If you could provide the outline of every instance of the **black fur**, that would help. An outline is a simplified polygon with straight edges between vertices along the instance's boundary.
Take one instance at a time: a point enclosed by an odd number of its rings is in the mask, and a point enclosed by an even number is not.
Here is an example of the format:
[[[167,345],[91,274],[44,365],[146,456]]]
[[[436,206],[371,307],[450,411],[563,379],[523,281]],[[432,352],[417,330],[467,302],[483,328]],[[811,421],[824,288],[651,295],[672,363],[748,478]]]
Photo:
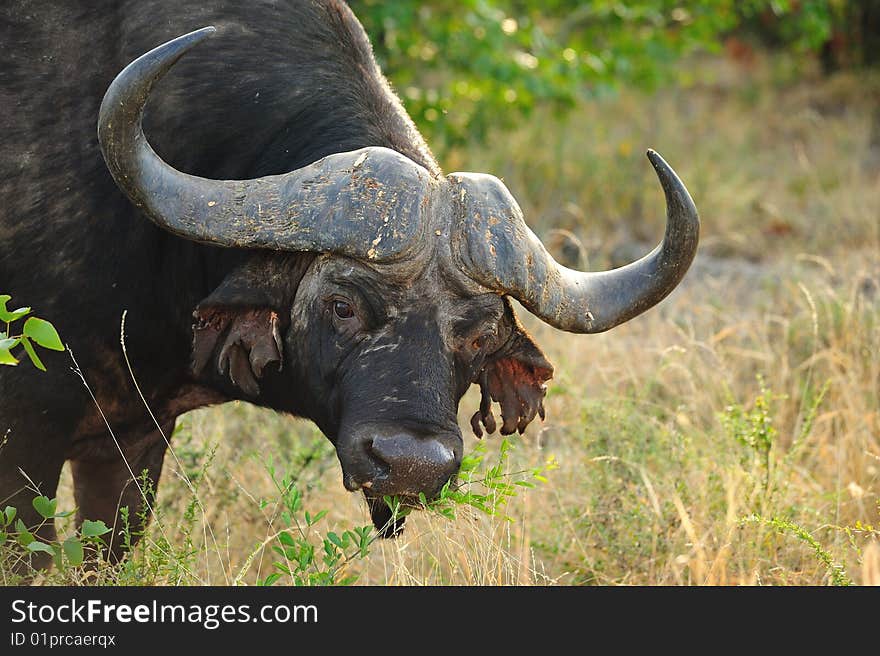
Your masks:
[[[207,391],[185,403],[171,402],[193,383],[188,372],[193,309],[249,254],[197,245],[168,235],[137,214],[113,182],[101,158],[95,134],[98,105],[110,81],[129,61],[168,39],[211,23],[219,28],[211,44],[185,58],[156,89],[145,120],[145,130],[157,151],[171,164],[188,172],[214,178],[248,178],[289,171],[332,153],[376,144],[396,149],[435,172],[437,164],[377,68],[364,32],[344,3],[335,1],[126,1],[14,0],[3,4],[0,27],[0,290],[14,295],[13,302],[30,303],[57,326],[123,441],[135,443],[154,428],[126,373],[119,344],[120,318],[127,309],[126,343],[139,384],[161,421],[168,422],[188,406],[221,399]],[[26,518],[33,492],[18,491],[25,483],[16,468],[26,468],[43,493],[53,497],[58,471],[65,457],[111,459],[114,447],[105,429],[93,420],[94,408],[83,385],[70,371],[68,354],[46,354],[47,374],[26,366],[0,369],[0,438],[9,430],[7,443],[0,451],[0,500],[17,505]]]
[[[330,322],[307,333],[289,321],[299,284],[316,255],[257,253],[199,245],[167,234],[138,214],[112,181],[97,146],[96,121],[101,97],[114,76],[135,57],[174,37],[207,25],[216,25],[219,34],[184,58],[154,90],[145,117],[145,131],[156,151],[176,169],[211,178],[242,179],[291,171],[328,154],[374,145],[398,150],[437,175],[439,167],[377,67],[362,28],[342,1],[128,0],[118,1],[10,0],[0,10],[0,289],[33,307],[57,326],[136,472],[142,464],[156,480],[165,446],[129,375],[119,343],[121,316],[127,312],[125,342],[138,383],[163,430],[169,431],[178,415],[197,406],[256,395],[258,403],[312,418],[337,444],[340,427],[365,413],[442,432],[462,455],[454,410],[485,354],[449,351],[436,326],[436,308],[422,306],[400,325],[407,347],[393,358],[375,359],[384,368],[400,367],[394,374],[424,381],[403,394],[410,408],[402,414],[384,409],[369,370],[349,366]],[[112,522],[128,473],[84,385],[70,370],[70,355],[46,353],[47,374],[26,366],[0,368],[0,452],[0,504],[16,505],[27,524],[38,523],[29,503],[36,493],[18,471],[24,469],[42,493],[52,498],[64,459],[73,460],[79,514]],[[232,330],[244,307],[263,308],[243,325],[277,325],[284,334],[285,367],[267,366],[259,383],[234,384],[230,378],[247,366],[248,341]],[[205,335],[201,361],[224,346],[223,366],[192,372],[193,312],[198,307],[196,341]],[[461,342],[468,345],[484,327],[472,319]],[[326,305],[309,298],[314,318],[324,322]],[[262,335],[261,349],[272,352],[271,336]],[[488,304],[501,316],[500,296]],[[140,500],[127,493],[122,500],[137,506]],[[372,294],[379,306],[389,299]]]

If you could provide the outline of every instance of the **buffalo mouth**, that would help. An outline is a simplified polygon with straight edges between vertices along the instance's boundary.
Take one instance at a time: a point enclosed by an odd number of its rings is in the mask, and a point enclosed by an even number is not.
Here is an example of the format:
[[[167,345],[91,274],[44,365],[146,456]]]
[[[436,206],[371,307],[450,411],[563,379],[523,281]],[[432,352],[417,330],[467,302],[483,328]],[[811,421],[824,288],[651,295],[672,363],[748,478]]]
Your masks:
[[[369,494],[368,490],[363,490],[374,527],[382,538],[393,538],[402,534],[407,514],[413,510],[418,510],[426,508],[421,498],[425,498],[429,502],[437,498],[439,494],[423,497],[408,495],[400,495],[393,497],[396,510],[388,503],[389,497],[382,497]]]
[[[455,474],[429,493],[384,495],[374,493],[370,487],[363,487],[364,496],[367,503],[373,525],[381,537],[386,538],[396,537],[402,533],[407,515],[414,510],[422,510],[426,508],[425,504],[433,501],[440,497],[441,490],[448,484],[454,484],[457,479]]]
[[[372,522],[379,535],[383,538],[393,538],[398,536],[402,533],[406,517],[406,514],[395,514],[390,506],[385,502],[384,498],[372,497],[365,494]]]
[[[350,491],[361,490],[365,495],[373,524],[383,537],[392,537],[399,534],[403,525],[403,515],[414,509],[423,508],[425,501],[436,499],[446,484],[457,476],[461,464],[463,445],[460,433],[456,430],[429,430],[393,425],[370,423],[360,425],[348,431],[337,446],[337,452],[343,471],[343,485]],[[385,499],[394,498],[393,504],[402,512],[394,513]]]

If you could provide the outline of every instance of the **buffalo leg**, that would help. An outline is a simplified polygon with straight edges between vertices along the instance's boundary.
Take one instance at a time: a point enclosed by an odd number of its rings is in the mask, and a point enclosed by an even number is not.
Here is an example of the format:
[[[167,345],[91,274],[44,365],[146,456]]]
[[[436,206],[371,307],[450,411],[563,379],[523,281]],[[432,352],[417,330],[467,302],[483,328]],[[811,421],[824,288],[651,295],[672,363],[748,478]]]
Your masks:
[[[158,430],[153,430],[135,445],[124,449],[125,459],[120,456],[107,460],[80,459],[71,461],[74,484],[74,494],[77,506],[77,524],[81,525],[84,520],[102,521],[113,530],[104,537],[109,546],[109,559],[116,561],[124,555],[127,542],[132,546],[141,538],[150,518],[167,445],[165,440]],[[170,435],[175,423],[171,422],[162,428],[166,437]],[[127,525],[120,513],[120,508],[128,508]]]
[[[64,459],[62,449],[46,443],[36,444],[22,433],[10,431],[5,441],[0,438],[0,510],[10,505],[16,509],[16,517],[43,542],[55,541],[56,535],[53,519],[44,519],[35,509],[33,503],[34,498],[41,495],[54,499]],[[51,565],[52,556],[44,552],[34,552],[26,559],[22,559],[13,564],[13,572],[26,575],[30,568],[41,569]]]

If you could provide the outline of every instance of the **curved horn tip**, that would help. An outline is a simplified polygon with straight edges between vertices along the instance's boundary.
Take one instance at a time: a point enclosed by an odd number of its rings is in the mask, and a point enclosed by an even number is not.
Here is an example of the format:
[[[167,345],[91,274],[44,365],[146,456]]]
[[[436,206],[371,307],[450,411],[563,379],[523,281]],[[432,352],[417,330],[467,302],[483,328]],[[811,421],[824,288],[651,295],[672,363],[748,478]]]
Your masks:
[[[646,154],[654,169],[666,194],[668,204],[674,202],[682,211],[683,217],[694,223],[699,224],[699,217],[695,204],[686,187],[672,167],[667,163],[659,153],[652,149],[648,149]]]
[[[208,36],[216,32],[217,28],[213,25],[209,25],[182,35],[172,40],[172,41],[198,39]]]
[[[218,30],[213,26],[207,26],[175,38],[162,44],[128,64],[114,79],[106,91],[100,107],[98,120],[99,140],[103,140],[104,132],[111,128],[111,118],[115,118],[120,112],[124,114],[132,111],[120,100],[130,100],[143,94],[143,103],[153,84],[160,78],[185,54],[191,49],[214,34]],[[136,113],[143,109],[142,104],[136,104]]]
[[[192,37],[198,39],[205,38],[211,35],[217,31],[216,27],[212,25],[209,25],[184,35],[184,37]]]
[[[193,31],[175,38],[158,47],[156,50],[169,48],[173,44],[175,50],[178,50],[181,55],[190,49],[213,35],[217,31],[216,27],[210,25]]]
[[[185,54],[191,49],[214,34],[218,30],[213,26],[208,26],[177,37],[160,45],[129,63],[116,77],[107,89],[99,113],[103,114],[107,108],[107,103],[112,99],[130,94],[137,91],[148,93],[153,83],[160,78]]]
[[[214,34],[218,30],[213,26],[206,26],[166,41],[132,62],[129,66],[132,67],[140,62],[152,64],[157,58],[167,63],[168,68],[181,57],[194,47]]]
[[[654,150],[649,148],[646,153],[647,158],[648,158],[652,165],[656,170],[666,169],[670,168],[668,164],[664,159],[658,152]]]
[[[218,30],[213,26],[207,26],[174,38],[158,46],[130,64],[131,68],[141,61],[149,66],[154,65],[157,59],[165,65],[158,72],[160,77],[184,55],[190,50],[214,34]]]

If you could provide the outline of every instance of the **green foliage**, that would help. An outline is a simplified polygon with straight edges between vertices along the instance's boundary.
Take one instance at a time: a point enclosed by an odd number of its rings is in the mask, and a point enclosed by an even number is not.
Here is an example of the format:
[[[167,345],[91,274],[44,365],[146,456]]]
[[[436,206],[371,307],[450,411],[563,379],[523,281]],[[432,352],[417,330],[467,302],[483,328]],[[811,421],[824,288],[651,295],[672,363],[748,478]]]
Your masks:
[[[759,515],[749,515],[741,520],[742,524],[751,523],[757,523],[771,527],[781,534],[787,534],[792,535],[812,548],[816,557],[827,569],[833,584],[837,586],[849,586],[853,584],[842,565],[836,562],[828,551],[804,528],[792,522],[776,517],[766,518]]]
[[[268,464],[267,468],[278,494],[277,500],[261,500],[261,508],[267,508],[273,503],[278,505],[277,519],[283,527],[271,537],[271,549],[279,558],[272,563],[274,571],[258,581],[258,585],[271,585],[277,582],[306,586],[323,585],[350,585],[357,581],[358,576],[349,571],[350,564],[369,557],[371,544],[380,536],[371,526],[357,526],[341,531],[325,531],[318,527],[329,511],[325,509],[313,514],[304,508],[304,499],[296,479],[288,474],[278,479],[274,466]],[[519,491],[534,487],[536,482],[547,482],[544,474],[558,467],[552,457],[542,466],[514,472],[508,472],[509,456],[514,444],[505,438],[501,443],[497,459],[490,464],[485,443],[478,443],[473,453],[465,456],[457,482],[446,483],[435,501],[420,495],[420,507],[448,519],[455,519],[457,509],[466,508],[491,516],[498,515]],[[386,496],[385,500],[392,512],[393,519],[401,518],[416,508],[411,504],[404,505],[399,498]],[[242,570],[243,575],[266,544],[262,544],[251,554]]]
[[[763,0],[752,0],[743,4],[739,9],[748,28],[758,21],[762,22],[765,30],[771,33],[779,45],[786,45],[800,51],[817,50],[830,38],[835,21],[842,18],[846,4],[845,0],[774,0],[770,2]]]
[[[47,582],[125,585],[203,583],[195,576],[203,547],[195,541],[205,531],[203,509],[199,497],[202,483],[210,480],[208,473],[217,447],[198,448],[197,460],[188,464],[186,454],[180,454],[188,470],[189,497],[181,500],[177,525],[173,531],[165,510],[151,504],[154,494],[149,478],[141,474],[138,487],[144,497],[136,519],[128,507],[121,507],[116,540],[129,554],[118,564],[107,560],[106,536],[111,530],[101,521],[85,520],[73,533],[60,522],[58,540],[48,542],[39,537],[41,525],[26,528],[14,507],[7,507],[0,514],[0,581],[16,583],[18,575],[35,576],[26,563],[27,554],[42,552],[51,555],[56,568],[43,574]],[[285,456],[285,469],[282,475],[271,462],[265,465],[275,493],[258,500],[258,507],[268,521],[270,533],[265,540],[249,551],[235,574],[226,580],[237,585],[256,572],[256,584],[305,586],[350,585],[358,581],[362,568],[356,565],[370,557],[374,541],[381,538],[372,525],[331,525],[330,508],[308,509],[309,484],[301,478],[314,458],[314,444],[308,444],[291,462]],[[488,515],[503,515],[504,508],[517,493],[545,480],[544,474],[557,466],[551,457],[544,466],[510,472],[510,456],[514,444],[503,439],[495,456],[490,456],[485,443],[478,444],[475,452],[466,456],[458,484],[446,486],[437,501],[421,500],[428,510],[451,520],[460,508]],[[38,495],[31,503],[44,522],[71,517],[72,511],[59,509],[58,500]],[[144,526],[151,512],[156,515],[147,534],[139,535],[134,527]],[[263,571],[267,554],[272,555],[270,572]],[[185,438],[189,428],[183,428],[179,436]]]
[[[80,529],[81,533],[84,538],[94,538],[102,536],[111,530],[103,521],[84,520]]]
[[[757,454],[766,467],[769,467],[770,452],[778,435],[778,431],[773,425],[771,413],[772,396],[761,377],[757,377],[761,392],[754,400],[752,408],[748,410],[739,404],[728,405],[719,417],[722,424],[730,436],[741,444]]]
[[[78,533],[67,536],[64,540],[44,541],[36,536],[43,523],[28,528],[18,516],[16,508],[7,505],[0,515],[0,570],[5,578],[11,574],[5,571],[8,565],[22,561],[28,554],[45,553],[51,555],[55,566],[60,572],[65,573],[72,568],[79,568],[83,566],[87,549],[98,556],[106,546],[101,537],[111,530],[101,521],[84,521]],[[58,511],[56,498],[50,498],[40,495],[31,500],[33,507],[45,521],[65,518],[72,515],[74,511]]]
[[[71,515],[72,511],[57,512],[57,499],[50,499],[44,496],[39,496],[33,499],[32,504],[35,509],[43,518],[48,519],[63,518]]]
[[[273,464],[268,464],[267,468],[279,497],[273,501],[279,508],[278,517],[283,526],[272,538],[272,551],[280,558],[272,563],[274,571],[258,581],[259,586],[268,586],[279,582],[301,586],[350,585],[357,581],[357,576],[348,572],[347,567],[350,561],[367,558],[371,544],[377,537],[372,526],[353,527],[340,533],[332,531],[321,532],[317,526],[329,514],[326,509],[313,514],[303,508],[303,497],[295,478],[287,474],[278,479]],[[248,559],[242,574],[249,568],[252,561],[265,545],[260,545]],[[272,503],[268,500],[261,500],[261,508],[268,507]]]
[[[0,364],[14,366],[18,364],[19,358],[12,352],[16,347],[21,346],[35,367],[46,372],[45,367],[34,348],[34,344],[50,350],[61,351],[66,350],[57,332],[51,322],[35,317],[29,317],[24,323],[20,334],[13,334],[13,324],[24,318],[32,311],[30,307],[22,307],[11,311],[7,309],[7,303],[11,300],[11,296],[3,294],[0,297],[0,323],[5,324],[5,328],[0,331]]]
[[[558,467],[554,457],[548,458],[544,465],[513,472],[509,472],[509,455],[515,448],[514,443],[505,438],[501,441],[497,459],[493,464],[489,464],[486,442],[478,442],[471,453],[463,457],[458,479],[445,483],[436,499],[428,500],[422,492],[419,496],[420,507],[450,520],[455,520],[458,509],[467,508],[489,516],[499,516],[508,521],[514,521],[502,512],[511,500],[522,490],[534,488],[537,483],[547,483],[546,474]],[[407,515],[413,508],[404,505],[399,498],[389,496],[383,499],[395,518]]]
[[[435,147],[443,148],[485,138],[491,128],[508,128],[528,118],[537,106],[549,106],[561,112],[574,106],[579,99],[606,93],[624,84],[650,89],[679,77],[681,58],[697,51],[719,51],[723,37],[737,29],[774,24],[779,39],[794,50],[817,49],[829,36],[841,1],[736,0],[597,0],[592,2],[513,0],[440,0],[428,3],[414,0],[354,0],[349,3],[366,28],[381,66],[396,86],[407,109]]]
[[[773,423],[772,402],[774,398],[761,376],[758,376],[760,391],[748,410],[739,404],[729,405],[719,417],[729,436],[756,454],[763,476],[762,493],[753,505],[759,508],[772,508],[780,506],[776,498],[783,487],[785,479],[791,476],[792,457],[787,457],[777,464],[772,455],[779,434]],[[848,586],[853,584],[843,565],[835,561],[831,553],[805,528],[794,521],[776,515],[768,516],[759,512],[753,512],[739,520],[740,525],[755,524],[772,528],[780,535],[792,535],[813,549],[816,558],[827,570],[833,585]],[[789,455],[796,453],[797,448],[812,428],[817,410],[828,389],[827,382],[814,397],[806,400],[804,421],[799,434],[790,447]],[[839,528],[848,536],[851,547],[862,557],[854,537],[855,532],[873,533],[873,527],[856,522],[854,527],[845,526]]]

